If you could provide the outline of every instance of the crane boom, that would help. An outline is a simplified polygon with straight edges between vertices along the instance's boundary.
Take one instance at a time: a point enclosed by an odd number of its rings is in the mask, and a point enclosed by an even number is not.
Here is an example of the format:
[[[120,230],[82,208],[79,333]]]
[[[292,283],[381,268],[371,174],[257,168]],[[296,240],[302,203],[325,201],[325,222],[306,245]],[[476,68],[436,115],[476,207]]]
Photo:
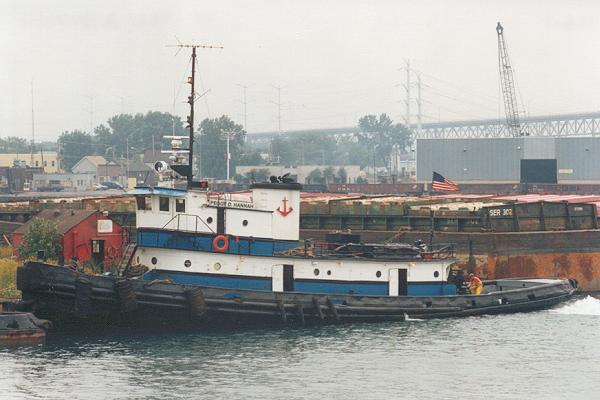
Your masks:
[[[499,69],[500,81],[502,90],[508,129],[509,134],[514,137],[525,136],[521,128],[516,95],[515,90],[515,84],[513,74],[513,70],[508,53],[508,51],[503,34],[504,29],[499,21],[496,28],[498,39],[498,51]]]

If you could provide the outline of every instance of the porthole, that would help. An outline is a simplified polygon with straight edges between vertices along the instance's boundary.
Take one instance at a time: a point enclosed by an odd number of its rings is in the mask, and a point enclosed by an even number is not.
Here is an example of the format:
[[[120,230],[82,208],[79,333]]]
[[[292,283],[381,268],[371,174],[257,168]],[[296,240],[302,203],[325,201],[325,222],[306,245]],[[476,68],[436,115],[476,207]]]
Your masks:
[[[435,278],[439,277],[439,271],[435,271],[433,275],[434,275]]]
[[[214,268],[217,272],[218,271],[221,269],[221,264],[217,262],[217,263],[214,264]]]
[[[247,220],[243,220],[242,224],[244,225],[242,226],[247,226],[248,225],[248,221]]]
[[[213,222],[213,218],[212,217],[208,217],[206,221],[208,222],[206,223],[210,223],[209,224]]]
[[[151,263],[154,265],[158,264],[157,263],[157,259],[156,257],[152,257],[151,259]]]
[[[382,273],[381,275],[381,271],[377,271],[376,273],[376,277],[378,278],[381,277]]]
[[[191,261],[189,260],[185,260],[184,265],[186,268],[190,268],[191,266]]]
[[[320,272],[318,268],[315,268],[314,271],[313,270],[315,276],[318,276]]]
[[[331,275],[331,270],[328,270],[327,273],[327,275]]]

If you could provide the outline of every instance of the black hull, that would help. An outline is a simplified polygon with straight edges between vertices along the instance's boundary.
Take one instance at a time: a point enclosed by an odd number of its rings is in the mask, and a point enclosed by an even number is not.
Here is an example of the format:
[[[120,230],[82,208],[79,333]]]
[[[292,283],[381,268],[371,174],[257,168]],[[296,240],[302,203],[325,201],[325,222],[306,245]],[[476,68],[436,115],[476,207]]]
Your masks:
[[[571,298],[576,291],[576,283],[571,280],[555,280],[509,279],[485,282],[487,288],[495,291],[489,294],[421,297],[389,297],[312,294],[289,292],[284,293],[191,286],[160,282],[149,283],[141,280],[81,274],[64,267],[29,261],[18,271],[17,284],[23,295],[23,304],[41,317],[50,319],[59,326],[88,324],[102,326],[150,326],[165,327],[188,326],[208,328],[224,325],[249,325],[270,323],[299,324],[318,324],[357,321],[378,321],[403,320],[407,318],[437,318],[521,312],[550,308]]]

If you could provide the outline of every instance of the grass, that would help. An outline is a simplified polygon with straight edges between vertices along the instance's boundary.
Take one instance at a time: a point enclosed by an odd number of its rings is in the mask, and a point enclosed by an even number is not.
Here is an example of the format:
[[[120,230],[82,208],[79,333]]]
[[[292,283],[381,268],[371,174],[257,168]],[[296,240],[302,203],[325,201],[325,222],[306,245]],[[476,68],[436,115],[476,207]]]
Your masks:
[[[0,298],[20,298],[20,292],[16,287],[16,271],[21,262],[13,257],[13,251],[12,247],[4,246],[0,246]]]

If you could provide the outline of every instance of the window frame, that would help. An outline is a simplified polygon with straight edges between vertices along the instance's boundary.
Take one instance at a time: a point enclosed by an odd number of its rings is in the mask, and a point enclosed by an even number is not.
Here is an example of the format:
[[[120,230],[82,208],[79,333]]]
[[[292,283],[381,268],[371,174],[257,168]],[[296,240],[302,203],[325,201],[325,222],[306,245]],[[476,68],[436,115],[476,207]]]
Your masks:
[[[159,197],[159,212],[170,212],[170,197],[160,196]],[[166,209],[163,209],[163,205],[166,204]],[[166,203],[164,203],[164,200],[166,200]]]
[[[176,198],[175,201],[175,212],[180,213],[185,213],[186,211],[186,202],[184,198],[180,199],[181,198]]]

